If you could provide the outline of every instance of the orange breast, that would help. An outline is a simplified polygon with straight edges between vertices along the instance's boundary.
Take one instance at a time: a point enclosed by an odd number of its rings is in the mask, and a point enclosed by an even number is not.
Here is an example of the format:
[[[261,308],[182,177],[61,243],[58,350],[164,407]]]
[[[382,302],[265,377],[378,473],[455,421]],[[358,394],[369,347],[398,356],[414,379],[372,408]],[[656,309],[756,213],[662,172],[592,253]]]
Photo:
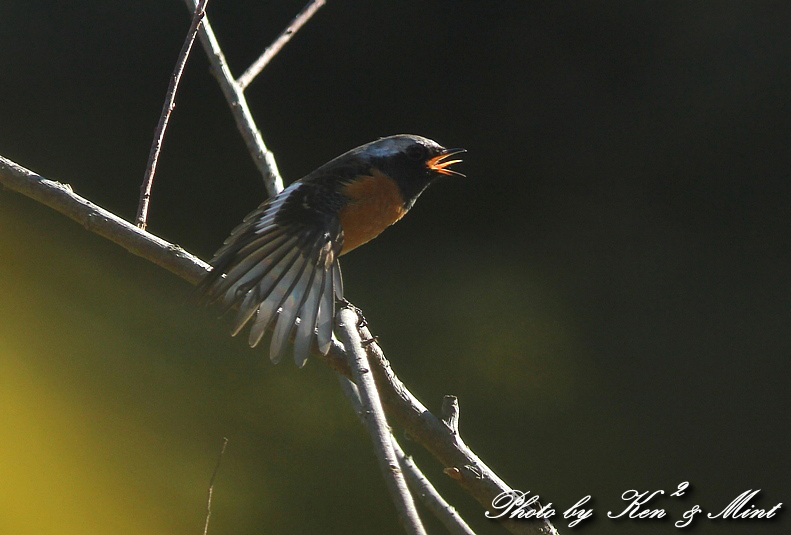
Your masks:
[[[406,213],[403,198],[395,182],[384,174],[374,171],[372,174],[345,186],[342,192],[349,200],[345,207],[338,213],[344,235],[344,241],[341,255],[369,241],[377,236],[386,228],[399,220]]]

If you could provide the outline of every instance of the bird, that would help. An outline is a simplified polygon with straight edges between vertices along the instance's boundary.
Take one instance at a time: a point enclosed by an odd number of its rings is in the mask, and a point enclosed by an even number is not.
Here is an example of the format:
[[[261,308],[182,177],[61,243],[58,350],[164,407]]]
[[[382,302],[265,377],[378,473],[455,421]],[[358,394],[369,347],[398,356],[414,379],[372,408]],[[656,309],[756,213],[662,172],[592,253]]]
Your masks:
[[[211,268],[198,285],[204,302],[221,304],[224,312],[238,308],[230,331],[234,337],[249,323],[249,346],[257,347],[270,325],[273,329],[270,347],[270,359],[277,364],[287,352],[287,342],[294,333],[293,354],[297,367],[304,367],[314,339],[320,352],[325,356],[331,347],[336,300],[343,301],[343,285],[339,257],[373,239],[405,215],[428,185],[443,175],[466,176],[448,167],[462,161],[453,157],[467,151],[463,149],[447,149],[433,140],[413,134],[402,134],[381,138],[353,149],[333,159],[290,185],[277,195],[266,200],[233,230],[209,263]]]

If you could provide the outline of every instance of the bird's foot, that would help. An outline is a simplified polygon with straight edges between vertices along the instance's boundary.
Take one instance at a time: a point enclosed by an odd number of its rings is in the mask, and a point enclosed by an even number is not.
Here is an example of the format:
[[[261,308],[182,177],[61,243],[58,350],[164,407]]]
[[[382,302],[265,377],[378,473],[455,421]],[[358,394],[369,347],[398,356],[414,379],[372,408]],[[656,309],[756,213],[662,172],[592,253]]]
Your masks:
[[[357,324],[357,328],[360,329],[367,326],[368,323],[361,309],[352,304],[351,302],[344,298],[342,298],[340,302],[344,308],[350,309],[355,312],[358,318]]]

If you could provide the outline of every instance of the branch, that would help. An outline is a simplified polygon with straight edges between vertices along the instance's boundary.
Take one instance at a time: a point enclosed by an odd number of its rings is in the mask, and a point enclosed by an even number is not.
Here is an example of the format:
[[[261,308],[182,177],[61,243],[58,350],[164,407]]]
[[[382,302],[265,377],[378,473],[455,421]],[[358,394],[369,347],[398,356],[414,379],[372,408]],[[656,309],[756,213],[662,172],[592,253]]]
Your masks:
[[[208,16],[205,16],[202,24],[199,29],[199,35],[213,72],[225,96],[235,120],[239,131],[255,163],[263,177],[266,190],[271,198],[283,190],[283,182],[278,170],[273,153],[266,146],[249,109],[241,88],[232,75],[210,24]],[[192,14],[196,8],[196,0],[184,0]]]
[[[426,506],[448,530],[453,535],[476,535],[475,533],[459,514],[438,492],[432,484],[417,466],[411,457],[407,456],[397,441],[393,437],[393,446],[402,469],[406,475],[408,484]]]
[[[438,419],[418,400],[411,393],[395,374],[375,339],[366,347],[372,370],[382,396],[382,402],[389,410],[390,416],[402,424],[409,435],[441,462],[447,475],[456,481],[486,509],[491,510],[492,500],[501,493],[513,490],[472,451],[461,438],[458,432],[459,412],[455,397],[444,402],[445,421]],[[517,521],[501,518],[501,523],[514,534],[558,534],[548,519],[541,522]],[[360,335],[367,340],[373,338],[367,326],[360,328]]]
[[[296,33],[319,9],[325,5],[326,0],[311,0],[279,36],[247,70],[235,81],[243,92],[253,80],[270,62]]]
[[[222,446],[219,454],[212,474],[210,480],[207,496],[207,504],[203,535],[207,535],[210,519],[212,512],[212,500],[215,480],[219,471],[220,465],[226,449],[228,441],[228,439],[224,437]]]
[[[336,315],[336,325],[347,350],[350,354],[350,362],[353,376],[359,390],[363,416],[362,420],[372,438],[377,459],[388,488],[397,510],[400,521],[407,533],[415,535],[427,535],[419,517],[394,450],[390,429],[387,423],[374,380],[370,372],[370,367],[356,326],[359,319],[356,313],[349,307],[341,307]]]
[[[453,507],[443,498],[411,458],[407,456],[396,439],[391,432],[391,437],[396,456],[410,488],[447,529],[453,535],[476,535]],[[336,374],[342,389],[361,422],[364,418],[362,405],[357,387],[354,383],[341,375]]]
[[[175,96],[199,26],[205,14],[205,10],[208,0],[201,0],[201,5],[194,11],[190,28],[180,51],[175,68],[170,81],[165,101],[155,133],[141,189],[136,222],[137,226],[142,229],[146,229],[146,224],[153,181],[166,128],[175,105]]]
[[[76,221],[89,231],[99,235],[123,247],[130,252],[166,269],[194,285],[205,275],[209,267],[206,263],[181,248],[143,230],[76,194],[69,185],[46,179],[27,169],[5,158],[0,155],[0,184],[29,197],[50,207]]]
[[[81,224],[87,229],[120,245],[132,253],[163,267],[194,285],[207,273],[207,264],[179,247],[142,230],[74,193],[70,186],[48,180],[0,155],[0,184],[51,207]],[[414,397],[393,372],[378,345],[372,342],[367,349],[369,362],[380,393],[383,405],[389,417],[402,425],[414,440],[431,452],[445,467],[458,470],[460,478],[456,481],[486,508],[490,507],[492,501],[499,493],[512,490],[475,455],[447,425],[433,415]],[[341,344],[335,340],[330,351],[325,357],[315,350],[312,354],[331,368],[347,377],[351,377],[347,353]],[[514,534],[534,534],[557,533],[548,521],[540,524],[533,521],[513,522],[502,522]],[[366,339],[371,338],[368,328],[362,328],[361,335]]]

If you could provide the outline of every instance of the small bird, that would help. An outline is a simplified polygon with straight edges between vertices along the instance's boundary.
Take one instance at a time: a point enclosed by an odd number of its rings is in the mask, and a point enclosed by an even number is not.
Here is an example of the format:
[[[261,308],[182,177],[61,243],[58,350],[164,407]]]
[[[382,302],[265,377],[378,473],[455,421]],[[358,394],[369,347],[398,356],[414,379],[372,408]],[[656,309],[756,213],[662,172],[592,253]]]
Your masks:
[[[290,335],[294,331],[294,360],[299,367],[304,366],[314,336],[320,353],[326,354],[331,346],[335,301],[344,299],[339,257],[378,236],[382,231],[402,218],[429,184],[440,175],[464,175],[448,167],[461,161],[449,158],[466,151],[462,149],[446,149],[434,141],[415,135],[397,135],[383,138],[348,151],[288,186],[278,195],[265,201],[234,229],[210,262],[212,269],[198,286],[208,302],[221,302],[225,311],[235,307],[239,310],[232,326],[232,335],[236,335],[250,321],[249,345],[253,348],[259,343],[268,327],[274,325],[269,356],[275,364],[283,358]]]

